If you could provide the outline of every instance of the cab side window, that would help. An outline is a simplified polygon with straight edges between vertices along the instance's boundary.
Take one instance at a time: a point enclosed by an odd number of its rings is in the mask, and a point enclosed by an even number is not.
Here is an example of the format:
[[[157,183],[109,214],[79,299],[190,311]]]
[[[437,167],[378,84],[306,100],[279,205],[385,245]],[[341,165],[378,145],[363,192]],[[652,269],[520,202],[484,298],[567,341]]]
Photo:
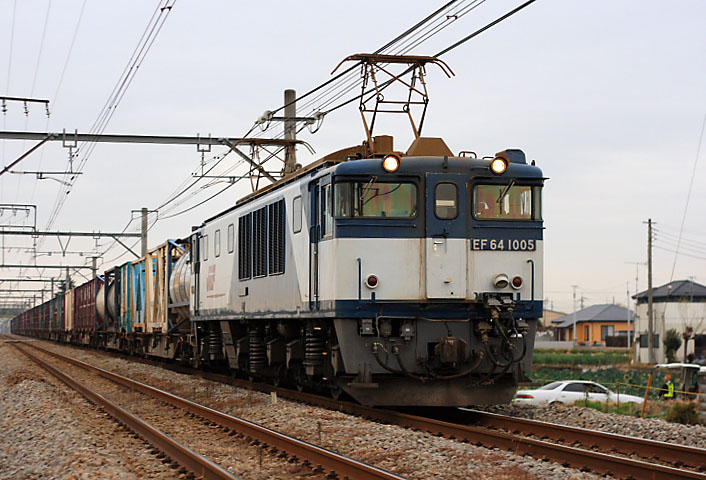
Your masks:
[[[434,191],[434,209],[436,217],[443,220],[448,220],[456,218],[458,214],[458,191],[457,187],[454,183],[444,182],[436,184]]]
[[[321,216],[321,237],[324,238],[331,237],[333,233],[333,217],[331,209],[332,202],[331,197],[331,184],[326,184],[321,189],[321,204],[320,208]]]

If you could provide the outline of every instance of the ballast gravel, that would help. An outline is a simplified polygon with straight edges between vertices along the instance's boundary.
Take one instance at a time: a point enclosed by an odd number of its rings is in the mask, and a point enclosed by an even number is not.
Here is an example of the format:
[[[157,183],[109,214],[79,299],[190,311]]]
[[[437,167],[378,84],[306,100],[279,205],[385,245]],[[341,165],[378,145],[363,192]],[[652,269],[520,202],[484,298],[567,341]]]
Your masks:
[[[564,425],[579,427],[611,433],[644,438],[664,442],[706,448],[706,427],[702,425],[685,425],[667,422],[663,420],[654,418],[639,418],[611,413],[605,413],[594,409],[571,406],[559,404],[544,406],[512,405],[502,405],[482,408],[484,411]]]
[[[390,471],[410,479],[477,479],[522,480],[549,479],[589,480],[606,477],[565,467],[552,463],[495,449],[489,449],[391,425],[385,425],[342,413],[289,401],[269,395],[166,370],[156,367],[108,356],[98,352],[42,342],[42,346],[100,367],[114,371],[205,405],[248,420]],[[263,476],[263,472],[253,472],[252,476],[242,478],[287,478],[286,474]]]
[[[178,479],[184,477],[150,453],[145,443],[133,437],[108,416],[61,383],[7,343],[0,342],[0,480],[35,479],[60,479],[64,480],[103,479],[131,480],[136,479]]]

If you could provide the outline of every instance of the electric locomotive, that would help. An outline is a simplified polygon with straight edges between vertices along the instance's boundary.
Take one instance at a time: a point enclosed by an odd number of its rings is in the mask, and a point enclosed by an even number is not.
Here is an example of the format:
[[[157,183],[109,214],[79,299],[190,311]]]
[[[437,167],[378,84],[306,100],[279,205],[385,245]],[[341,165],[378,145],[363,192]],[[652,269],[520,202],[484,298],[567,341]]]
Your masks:
[[[523,151],[508,149],[489,158],[476,158],[474,154],[454,155],[441,139],[418,137],[406,153],[394,151],[391,137],[379,136],[370,144],[341,150],[237,202],[234,207],[204,222],[190,235],[190,255],[184,255],[175,266],[170,285],[172,297],[188,301],[196,355],[202,363],[222,364],[249,377],[346,394],[367,405],[461,406],[509,402],[530,367],[537,320],[542,314],[542,242],[541,191],[544,179],[539,168],[527,162]]]

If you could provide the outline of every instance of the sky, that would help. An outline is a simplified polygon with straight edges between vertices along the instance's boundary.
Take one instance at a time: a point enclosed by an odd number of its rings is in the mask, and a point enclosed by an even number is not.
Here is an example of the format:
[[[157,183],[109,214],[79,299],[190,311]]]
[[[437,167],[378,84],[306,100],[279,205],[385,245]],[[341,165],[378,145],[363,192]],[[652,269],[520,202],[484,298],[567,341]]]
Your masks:
[[[689,278],[706,285],[706,145],[699,146],[706,107],[706,3],[701,1],[601,0],[541,0],[442,57],[456,75],[449,79],[433,64],[427,67],[430,102],[422,134],[443,138],[453,151],[471,150],[487,156],[508,148],[521,148],[548,176],[544,193],[545,307],[571,313],[575,284],[577,306],[626,301],[627,295],[647,288],[647,218],[655,222],[653,260],[654,286]],[[324,1],[196,2],[176,0],[103,132],[122,134],[242,137],[264,111],[281,107],[285,88],[304,93],[331,78],[330,72],[348,55],[375,51],[444,3],[402,0],[342,2]],[[50,118],[41,105],[31,105],[26,116],[22,104],[10,102],[2,118],[2,130],[51,132],[91,130],[160,3],[156,1],[0,0],[0,95],[50,99]],[[37,229],[46,230],[58,199],[64,202],[50,228],[56,230],[138,232],[141,224],[132,211],[144,207],[155,210],[205,161],[210,167],[227,149],[216,147],[202,155],[194,146],[97,144],[88,157],[82,149],[74,164],[86,157],[85,167],[67,195],[59,181],[15,174],[0,175],[0,203],[37,205]],[[204,204],[176,217],[166,218],[218,192],[226,183],[203,189],[200,182],[189,202],[160,209],[149,235],[149,247],[188,235],[191,229],[252,190],[244,181]],[[317,133],[301,132],[299,137],[315,149],[313,156],[300,147],[297,160],[305,165],[330,152],[361,143],[365,134],[355,103],[327,115]],[[408,53],[431,56],[520,4],[517,0],[487,0]],[[100,266],[107,268],[134,258],[108,239],[71,239],[64,258],[56,238],[39,239],[37,264],[86,264],[88,252],[106,252]],[[67,171],[69,152],[57,141],[36,151],[14,169],[25,171]],[[0,237],[2,263],[31,263],[31,237]],[[402,116],[382,120],[375,134],[394,134],[396,149],[406,150],[413,137]],[[34,145],[34,141],[0,140],[0,164],[9,164]],[[27,225],[28,219],[4,209],[0,225]],[[225,155],[214,172],[222,173],[240,160],[235,154]],[[18,269],[0,269],[2,279],[19,275]],[[683,223],[681,254],[674,253]],[[34,268],[21,274],[39,274]]]

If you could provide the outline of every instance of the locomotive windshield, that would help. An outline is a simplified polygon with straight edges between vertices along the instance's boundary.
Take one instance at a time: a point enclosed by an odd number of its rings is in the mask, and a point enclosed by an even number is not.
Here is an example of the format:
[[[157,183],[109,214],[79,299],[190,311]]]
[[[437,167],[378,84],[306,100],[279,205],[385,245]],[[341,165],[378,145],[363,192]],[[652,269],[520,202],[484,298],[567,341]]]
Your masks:
[[[516,185],[511,183],[504,185],[477,185],[473,192],[473,214],[476,219],[503,220],[541,220],[541,187]]]
[[[417,190],[416,185],[409,183],[379,183],[373,178],[368,182],[340,182],[335,184],[334,213],[337,218],[369,217],[404,218],[415,218],[417,209]]]

